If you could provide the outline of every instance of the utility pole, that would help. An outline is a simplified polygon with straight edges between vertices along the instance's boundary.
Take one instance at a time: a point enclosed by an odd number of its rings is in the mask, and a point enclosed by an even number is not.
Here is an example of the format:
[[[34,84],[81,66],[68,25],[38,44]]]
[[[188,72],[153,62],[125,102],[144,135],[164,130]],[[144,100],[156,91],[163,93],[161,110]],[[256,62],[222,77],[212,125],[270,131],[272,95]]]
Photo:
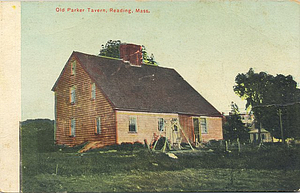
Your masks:
[[[259,148],[261,146],[263,142],[261,137],[262,123],[260,122],[258,131],[259,143]]]
[[[282,121],[282,111],[279,107],[278,114],[279,112],[279,118],[280,124],[281,136],[282,142],[284,145],[285,141],[283,132]]]

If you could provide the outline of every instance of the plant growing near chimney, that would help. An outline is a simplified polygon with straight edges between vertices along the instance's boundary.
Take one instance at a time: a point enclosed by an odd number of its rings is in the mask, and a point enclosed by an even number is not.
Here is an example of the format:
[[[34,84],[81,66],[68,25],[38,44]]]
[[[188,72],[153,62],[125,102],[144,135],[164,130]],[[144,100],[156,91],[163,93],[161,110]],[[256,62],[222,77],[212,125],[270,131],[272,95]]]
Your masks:
[[[142,45],[143,61],[143,63],[147,65],[151,65],[158,66],[158,64],[154,59],[154,55],[151,53],[150,57],[149,57],[147,52],[145,46]]]
[[[99,56],[105,56],[115,58],[120,58],[120,45],[123,43],[119,40],[108,40],[106,44],[104,46],[102,43],[101,47],[102,47],[100,51]],[[143,64],[147,65],[151,65],[158,66],[158,64],[154,59],[154,55],[152,54],[149,56],[144,45],[142,45],[142,52],[143,60]]]
[[[120,58],[120,51],[119,49],[121,42],[120,40],[108,40],[106,44],[104,46],[102,43],[101,47],[102,47],[99,54],[101,56],[105,56],[115,58]]]

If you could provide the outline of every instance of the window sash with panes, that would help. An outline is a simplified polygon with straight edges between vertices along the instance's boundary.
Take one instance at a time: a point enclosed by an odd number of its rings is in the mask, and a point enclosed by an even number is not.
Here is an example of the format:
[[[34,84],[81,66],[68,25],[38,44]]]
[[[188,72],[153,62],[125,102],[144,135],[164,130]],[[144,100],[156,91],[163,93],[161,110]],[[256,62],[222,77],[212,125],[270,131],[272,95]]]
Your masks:
[[[158,131],[164,131],[164,119],[163,118],[159,118],[158,121]]]
[[[200,118],[200,122],[201,132],[204,133],[208,133],[207,126],[207,122],[205,118]]]
[[[76,61],[72,61],[74,62],[71,62],[71,75],[75,75],[76,71]]]
[[[95,83],[92,83],[91,88],[91,99],[93,99],[93,101],[96,97],[96,88]]]
[[[70,88],[70,103],[73,104],[75,103],[76,97],[76,91],[75,86],[74,86]]]
[[[76,123],[75,119],[73,119],[75,118],[71,119],[70,128],[70,136],[75,137]]]
[[[175,132],[178,132],[178,126],[175,124],[174,123],[174,127],[173,128]],[[172,122],[175,123],[176,123],[178,120],[177,118],[172,118]]]
[[[129,122],[129,132],[137,132],[137,118],[135,117],[130,117]]]
[[[100,134],[101,132],[101,118],[99,117],[97,117],[95,121],[96,124],[95,131],[96,134]]]

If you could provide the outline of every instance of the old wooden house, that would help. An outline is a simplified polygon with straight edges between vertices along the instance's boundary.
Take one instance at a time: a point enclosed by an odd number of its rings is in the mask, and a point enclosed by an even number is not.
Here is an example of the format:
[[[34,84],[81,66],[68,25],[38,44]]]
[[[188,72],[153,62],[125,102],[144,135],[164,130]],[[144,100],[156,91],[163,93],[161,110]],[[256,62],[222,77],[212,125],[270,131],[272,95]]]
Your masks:
[[[104,57],[77,52],[73,52],[64,67],[52,90],[55,94],[55,117],[56,121],[55,138],[57,144],[63,144],[72,146],[89,141],[99,141],[104,145],[119,144],[123,142],[142,142],[146,141],[151,142],[155,136],[162,135],[167,135],[170,131],[172,137],[181,138],[183,143],[188,140],[192,143],[207,141],[213,139],[217,140],[222,139],[222,117],[220,113],[173,69],[155,66],[144,65],[142,59],[141,46],[130,44],[122,44],[120,47],[120,59]],[[179,121],[182,131],[178,130],[177,125],[168,130],[165,126],[168,121]],[[186,138],[182,137],[184,131]]]

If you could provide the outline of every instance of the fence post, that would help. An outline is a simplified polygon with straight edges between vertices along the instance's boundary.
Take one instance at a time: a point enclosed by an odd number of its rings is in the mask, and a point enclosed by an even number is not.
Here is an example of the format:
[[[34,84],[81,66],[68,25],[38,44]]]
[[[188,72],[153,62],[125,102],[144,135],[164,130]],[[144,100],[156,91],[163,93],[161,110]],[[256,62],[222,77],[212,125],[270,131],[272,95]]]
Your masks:
[[[225,141],[225,151],[228,152],[228,143],[229,142]]]
[[[238,137],[237,139],[238,147],[238,151],[240,154],[241,146],[240,141]]]

